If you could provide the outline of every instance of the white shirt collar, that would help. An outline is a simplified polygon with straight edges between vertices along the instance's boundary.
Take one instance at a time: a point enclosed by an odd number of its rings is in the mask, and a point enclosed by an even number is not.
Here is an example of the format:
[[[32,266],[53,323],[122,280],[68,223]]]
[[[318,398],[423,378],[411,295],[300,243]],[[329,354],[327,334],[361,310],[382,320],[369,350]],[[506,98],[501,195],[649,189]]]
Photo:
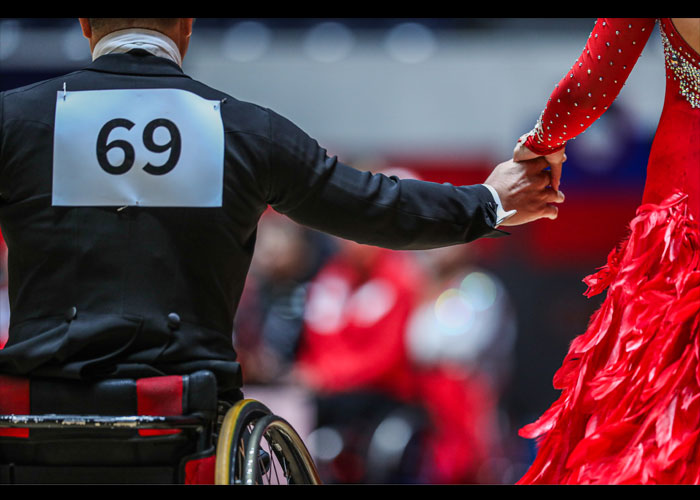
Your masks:
[[[182,66],[182,60],[180,52],[173,40],[158,31],[136,28],[131,28],[113,32],[100,39],[95,46],[92,53],[92,59],[94,60],[103,55],[111,53],[123,53],[135,49],[142,49],[147,51],[156,56],[167,58],[178,64],[178,66]]]

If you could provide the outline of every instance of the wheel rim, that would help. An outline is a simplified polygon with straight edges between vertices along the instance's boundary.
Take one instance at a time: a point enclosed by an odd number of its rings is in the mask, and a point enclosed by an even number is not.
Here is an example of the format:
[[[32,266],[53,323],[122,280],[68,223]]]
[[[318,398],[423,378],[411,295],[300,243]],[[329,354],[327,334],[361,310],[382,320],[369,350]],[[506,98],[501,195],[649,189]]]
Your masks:
[[[310,454],[299,435],[288,422],[276,415],[269,415],[258,420],[252,433],[247,447],[243,477],[243,484],[277,484],[282,484],[286,481],[290,484],[321,484],[320,478]],[[270,467],[266,469],[260,465],[261,451],[270,458]]]

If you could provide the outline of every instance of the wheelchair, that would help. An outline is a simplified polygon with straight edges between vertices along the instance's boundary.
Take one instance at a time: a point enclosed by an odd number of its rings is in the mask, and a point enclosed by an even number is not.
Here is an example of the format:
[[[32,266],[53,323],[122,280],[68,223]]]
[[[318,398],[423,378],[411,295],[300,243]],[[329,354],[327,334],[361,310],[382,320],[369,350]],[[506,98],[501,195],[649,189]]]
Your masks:
[[[231,485],[282,484],[321,484],[315,464],[302,439],[290,424],[259,401],[245,398],[230,405],[223,405],[217,399],[216,380],[212,372],[200,371],[188,375],[168,376],[134,379],[108,379],[87,383],[81,381],[0,376],[0,483],[21,484],[223,484]]]

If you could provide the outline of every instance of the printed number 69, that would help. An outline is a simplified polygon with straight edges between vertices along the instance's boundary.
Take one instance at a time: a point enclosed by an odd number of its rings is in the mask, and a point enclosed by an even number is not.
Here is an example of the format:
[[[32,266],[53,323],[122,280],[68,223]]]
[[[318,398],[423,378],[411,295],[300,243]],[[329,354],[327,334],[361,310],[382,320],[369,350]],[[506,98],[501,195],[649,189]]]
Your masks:
[[[99,164],[104,171],[110,174],[117,175],[124,174],[132,168],[135,160],[135,152],[133,146],[128,141],[119,139],[107,142],[109,134],[116,128],[121,127],[130,130],[135,124],[128,119],[118,118],[109,121],[102,127],[98,135],[96,146],[96,155]],[[142,169],[148,173],[154,175],[163,175],[173,170],[179,159],[181,151],[181,137],[178,129],[173,122],[163,118],[159,118],[148,123],[144,129],[142,138],[144,146],[151,152],[160,153],[170,150],[170,154],[166,162],[159,166],[154,166],[149,162]],[[160,127],[164,127],[169,131],[170,141],[162,145],[154,143],[154,131]],[[114,148],[120,148],[124,154],[124,159],[120,165],[112,165],[107,157],[107,152]]]

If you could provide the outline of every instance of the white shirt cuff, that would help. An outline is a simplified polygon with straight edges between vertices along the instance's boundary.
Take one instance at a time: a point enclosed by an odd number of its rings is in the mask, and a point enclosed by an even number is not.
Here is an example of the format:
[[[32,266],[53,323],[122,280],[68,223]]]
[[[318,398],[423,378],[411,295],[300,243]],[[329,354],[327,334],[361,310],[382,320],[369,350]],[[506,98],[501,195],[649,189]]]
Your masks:
[[[499,195],[495,189],[491,186],[487,184],[483,184],[491,193],[497,206],[496,212],[497,216],[496,227],[497,227],[501,224],[507,219],[513,215],[518,211],[515,210],[505,211],[502,206]]]

